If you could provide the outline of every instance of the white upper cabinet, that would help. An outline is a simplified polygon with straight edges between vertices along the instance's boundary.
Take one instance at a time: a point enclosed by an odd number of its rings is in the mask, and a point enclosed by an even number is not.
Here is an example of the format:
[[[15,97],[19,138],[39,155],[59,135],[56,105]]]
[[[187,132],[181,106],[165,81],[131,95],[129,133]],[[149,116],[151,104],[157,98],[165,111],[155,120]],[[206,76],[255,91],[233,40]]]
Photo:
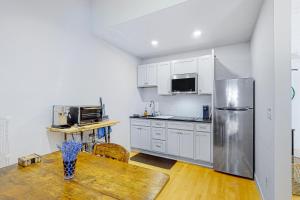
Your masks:
[[[138,87],[153,87],[157,85],[157,64],[150,64],[148,65],[142,65],[138,66]]]
[[[157,86],[157,64],[151,64],[147,66],[147,82],[149,86]]]
[[[146,86],[147,82],[147,65],[140,65],[142,66],[138,66],[138,87],[144,87],[145,84]]]
[[[197,59],[195,58],[191,58],[189,59],[177,60],[172,62],[172,74],[183,74],[192,73],[196,73],[198,72],[197,65]]]
[[[159,63],[157,66],[157,80],[158,94],[161,95],[171,95],[171,66],[170,62],[166,62],[164,63]]]
[[[213,55],[205,55],[207,56],[202,56],[198,58],[198,94],[212,94],[213,92],[214,73],[214,59]]]

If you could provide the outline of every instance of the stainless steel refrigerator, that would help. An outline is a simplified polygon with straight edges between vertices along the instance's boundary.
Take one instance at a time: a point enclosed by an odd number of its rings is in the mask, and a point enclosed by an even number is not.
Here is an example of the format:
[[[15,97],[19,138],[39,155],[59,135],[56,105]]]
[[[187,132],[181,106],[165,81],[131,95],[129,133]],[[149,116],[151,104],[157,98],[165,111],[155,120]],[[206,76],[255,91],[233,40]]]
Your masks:
[[[245,78],[241,79],[215,80],[214,103],[214,126],[213,141],[214,145],[213,154],[213,165],[215,170],[218,171],[252,179],[254,178],[254,80],[250,78]]]

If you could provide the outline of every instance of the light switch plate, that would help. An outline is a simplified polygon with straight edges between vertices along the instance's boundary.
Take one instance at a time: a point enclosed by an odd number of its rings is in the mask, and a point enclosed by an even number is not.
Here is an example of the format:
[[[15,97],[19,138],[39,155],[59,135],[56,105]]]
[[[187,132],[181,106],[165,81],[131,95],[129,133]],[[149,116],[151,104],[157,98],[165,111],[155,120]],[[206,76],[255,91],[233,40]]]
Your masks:
[[[267,111],[267,118],[270,120],[272,120],[272,108],[268,108]]]

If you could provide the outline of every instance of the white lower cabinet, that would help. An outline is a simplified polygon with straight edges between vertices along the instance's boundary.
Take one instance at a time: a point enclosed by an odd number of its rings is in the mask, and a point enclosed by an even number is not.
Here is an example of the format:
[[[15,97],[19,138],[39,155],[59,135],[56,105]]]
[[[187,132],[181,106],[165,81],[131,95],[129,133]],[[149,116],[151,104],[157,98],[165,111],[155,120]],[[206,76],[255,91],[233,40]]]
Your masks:
[[[211,163],[211,124],[205,123],[185,122],[171,121],[163,121],[143,119],[131,119],[131,147],[159,154],[163,157],[166,155],[174,156],[187,159],[194,162],[202,164],[202,162]]]
[[[210,138],[210,133],[204,132],[196,132],[195,135],[195,140],[194,138],[195,144],[195,160],[199,160],[207,162],[211,162],[211,148],[210,143],[211,145]]]
[[[180,135],[178,130],[168,129],[167,138],[168,138],[167,145],[167,153],[171,155],[178,156],[180,155],[180,150],[179,152],[180,146]]]
[[[193,131],[180,131],[180,156],[182,157],[189,158],[193,159],[194,155],[194,136]]]
[[[189,158],[193,159],[194,155],[193,150],[194,152],[193,145],[194,141],[193,140],[193,131],[189,131],[168,129],[168,142],[167,153],[171,155],[180,156],[180,157]]]
[[[151,134],[150,127],[135,126],[131,126],[131,145],[132,147],[147,150],[151,150]]]

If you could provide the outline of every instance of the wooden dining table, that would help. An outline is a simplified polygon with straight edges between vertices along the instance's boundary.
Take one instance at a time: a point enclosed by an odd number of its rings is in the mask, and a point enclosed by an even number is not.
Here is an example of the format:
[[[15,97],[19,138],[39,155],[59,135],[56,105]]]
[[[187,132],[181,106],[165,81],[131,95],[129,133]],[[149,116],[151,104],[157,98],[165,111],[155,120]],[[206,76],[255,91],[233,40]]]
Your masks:
[[[60,152],[55,152],[44,156],[43,155],[41,163],[33,164],[27,167],[23,167],[14,165],[0,169],[0,199],[11,200],[32,200],[64,199],[85,200],[101,199],[140,200],[148,200],[155,199],[160,192],[169,180],[169,176],[163,173],[133,165],[110,159],[100,157],[84,152],[79,153],[77,161],[75,177],[71,180],[64,180],[63,165],[62,157]]]

